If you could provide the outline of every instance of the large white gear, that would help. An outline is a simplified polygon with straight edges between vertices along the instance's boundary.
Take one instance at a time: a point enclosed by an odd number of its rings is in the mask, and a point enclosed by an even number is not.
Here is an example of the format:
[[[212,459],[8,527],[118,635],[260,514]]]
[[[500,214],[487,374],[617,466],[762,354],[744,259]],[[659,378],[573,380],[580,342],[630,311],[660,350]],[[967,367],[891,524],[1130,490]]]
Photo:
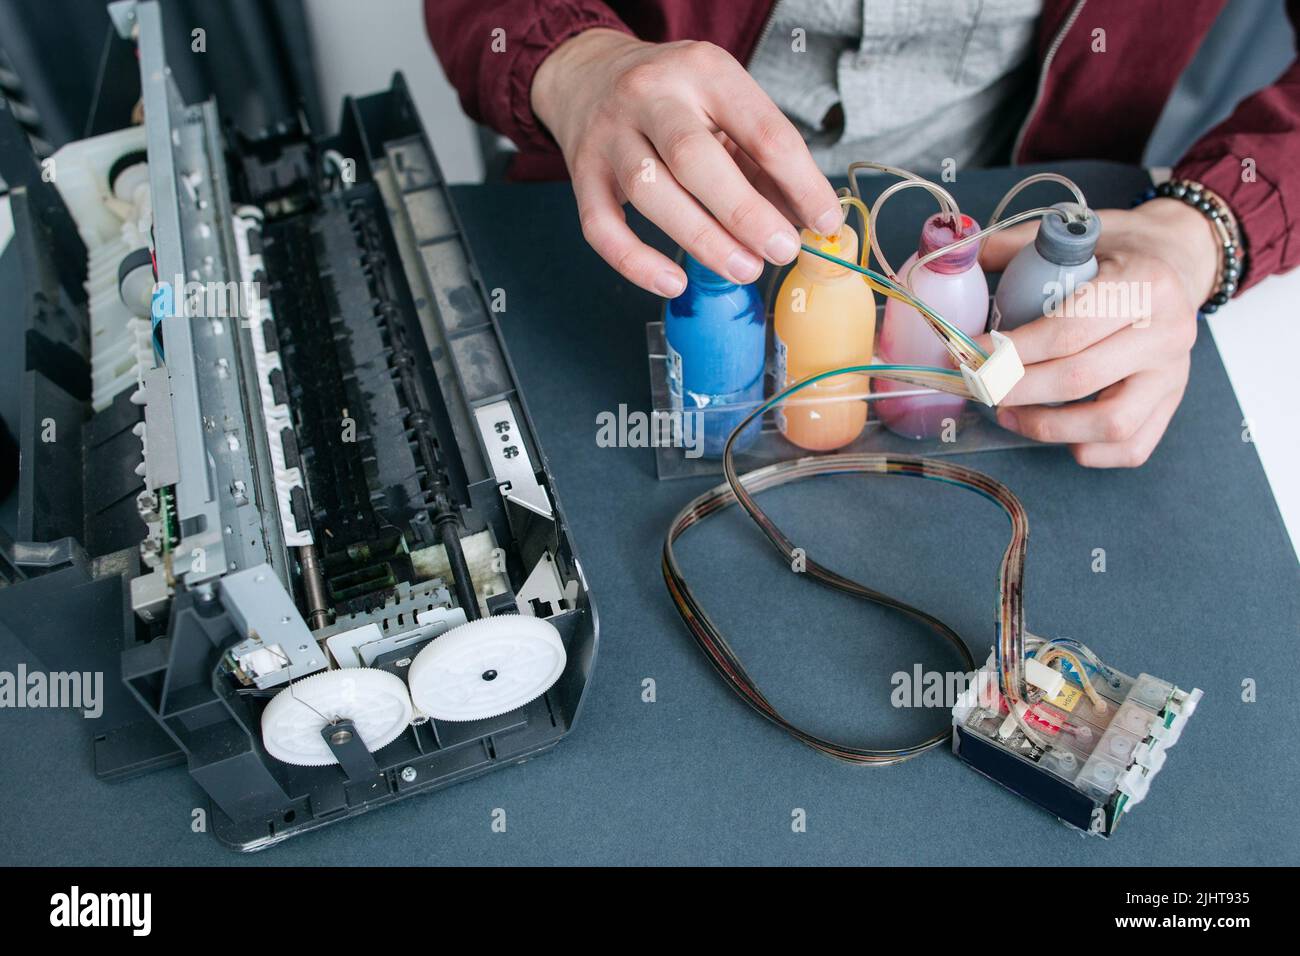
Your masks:
[[[560,632],[549,621],[527,615],[507,614],[468,622],[437,637],[418,653],[408,669],[408,682],[413,702],[418,710],[439,721],[469,721],[489,718],[515,710],[540,697],[558,680],[566,665],[566,655]]]
[[[367,749],[373,752],[396,740],[412,721],[413,713],[410,695],[404,682],[392,673],[373,668],[350,667],[323,672],[298,681],[285,688],[272,699],[262,714],[263,742],[269,754],[282,762],[302,766],[324,766],[338,763],[337,758],[320,733],[327,724],[340,719],[350,720]]]

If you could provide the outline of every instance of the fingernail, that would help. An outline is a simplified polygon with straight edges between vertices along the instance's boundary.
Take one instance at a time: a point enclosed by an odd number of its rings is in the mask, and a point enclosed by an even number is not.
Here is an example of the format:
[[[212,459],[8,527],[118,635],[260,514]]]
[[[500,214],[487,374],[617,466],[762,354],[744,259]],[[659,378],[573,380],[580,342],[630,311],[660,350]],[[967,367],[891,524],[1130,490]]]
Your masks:
[[[731,253],[727,261],[727,268],[732,278],[741,283],[753,282],[762,272],[762,263],[754,256],[745,250],[737,249]]]
[[[997,418],[1000,425],[1009,430],[1014,431],[1018,431],[1018,421],[1016,415],[1008,409],[1000,409],[997,414]]]
[[[782,231],[773,234],[769,239],[764,249],[765,256],[775,264],[783,265],[794,259],[799,250],[799,243],[797,237],[790,233]]]
[[[814,221],[813,228],[821,235],[826,236],[836,234],[843,223],[843,214],[841,206],[837,206],[832,209],[826,211]]]
[[[655,282],[655,289],[661,296],[672,298],[679,296],[684,290],[686,282],[681,273],[669,270],[665,270],[660,273]]]

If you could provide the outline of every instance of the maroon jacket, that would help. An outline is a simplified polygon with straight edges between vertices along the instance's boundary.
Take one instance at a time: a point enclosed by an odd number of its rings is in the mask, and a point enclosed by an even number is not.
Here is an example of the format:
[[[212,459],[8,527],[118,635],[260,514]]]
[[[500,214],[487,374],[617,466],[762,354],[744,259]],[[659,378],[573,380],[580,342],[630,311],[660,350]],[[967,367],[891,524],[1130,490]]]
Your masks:
[[[1227,0],[1049,0],[1045,0],[1037,37],[1039,80],[1036,98],[1015,146],[1014,161],[1026,163],[1090,157],[1137,164],[1170,93]],[[708,40],[728,50],[744,64],[751,57],[772,10],[773,0],[729,0],[725,3],[668,0],[425,0],[426,23],[434,46],[469,115],[508,136],[521,149],[510,170],[515,179],[564,178],[565,168],[559,150],[531,111],[529,90],[538,65],[564,40],[592,27],[613,28],[656,42],[684,39]],[[1300,209],[1300,64],[1298,60],[1270,87],[1242,101],[1229,118],[1205,135],[1177,164],[1174,175],[1202,182],[1229,202],[1246,237],[1249,269],[1241,288],[1300,263],[1300,239],[1291,238]],[[1105,29],[1105,53],[1093,53],[1094,30]],[[1287,0],[1293,22],[1300,18],[1300,0]]]

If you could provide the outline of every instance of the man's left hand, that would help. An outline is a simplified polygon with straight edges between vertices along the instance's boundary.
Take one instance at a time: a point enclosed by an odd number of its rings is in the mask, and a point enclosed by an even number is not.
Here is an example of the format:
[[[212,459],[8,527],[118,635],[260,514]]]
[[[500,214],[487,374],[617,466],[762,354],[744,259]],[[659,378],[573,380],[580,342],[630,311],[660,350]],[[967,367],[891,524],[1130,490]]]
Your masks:
[[[1208,221],[1200,212],[1176,199],[1155,199],[1131,211],[1101,210],[1102,230],[1096,251],[1100,271],[1091,282],[1081,284],[1044,316],[1009,333],[1025,366],[1025,374],[998,409],[998,420],[1004,427],[1038,441],[1067,444],[1077,462],[1088,467],[1135,467],[1144,463],[1155,449],[1181,399],[1188,380],[1191,350],[1197,334],[1197,308],[1212,294],[1221,250]],[[1027,223],[990,236],[981,255],[981,265],[989,272],[999,272],[1036,233],[1037,223]]]

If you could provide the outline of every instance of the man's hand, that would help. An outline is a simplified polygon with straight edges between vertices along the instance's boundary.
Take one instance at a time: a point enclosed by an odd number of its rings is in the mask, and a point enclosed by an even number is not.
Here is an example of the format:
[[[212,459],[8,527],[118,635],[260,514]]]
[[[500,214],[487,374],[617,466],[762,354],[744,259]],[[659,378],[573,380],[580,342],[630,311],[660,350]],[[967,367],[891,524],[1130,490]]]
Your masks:
[[[535,113],[560,144],[572,178],[584,237],[611,266],[640,287],[671,298],[683,291],[685,273],[670,259],[641,242],[625,223],[622,206],[627,200],[708,268],[739,283],[752,282],[762,271],[762,258],[779,265],[795,259],[800,242],[792,220],[824,233],[834,232],[842,221],[841,205],[797,131],[735,59],[715,45],[701,42],[646,43],[614,30],[592,29],[565,42],[543,61],[534,78],[530,97]]]
[[[1013,388],[997,414],[1000,424],[1039,441],[1068,444],[1077,462],[1090,467],[1135,467],[1144,463],[1158,444],[1185,390],[1196,333],[1196,310],[1213,291],[1220,250],[1208,221],[1200,212],[1177,200],[1157,198],[1131,211],[1101,211],[1102,231],[1097,250],[1099,274],[1045,316],[1009,333],[1026,367],[1025,377]],[[1029,223],[991,236],[980,259],[987,272],[1001,271],[1021,247],[1035,235],[1037,224]],[[1075,402],[1096,393],[1094,401]],[[1051,408],[1048,403],[1073,402]]]

